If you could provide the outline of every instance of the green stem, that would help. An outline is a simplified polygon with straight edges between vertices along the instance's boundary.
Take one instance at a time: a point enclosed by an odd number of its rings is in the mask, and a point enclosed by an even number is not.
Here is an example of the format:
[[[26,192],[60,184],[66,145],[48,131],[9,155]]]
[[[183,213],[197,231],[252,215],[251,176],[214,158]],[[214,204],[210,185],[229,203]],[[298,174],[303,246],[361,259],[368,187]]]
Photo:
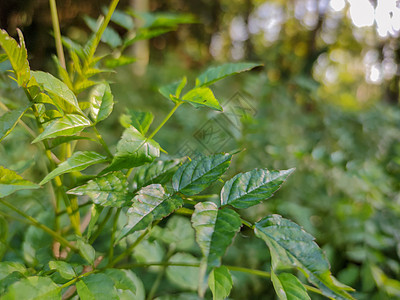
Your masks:
[[[157,133],[165,124],[171,117],[177,109],[183,102],[183,101],[179,102],[176,102],[174,107],[173,108],[168,114],[157,128],[148,136],[148,140],[153,138]]]
[[[60,29],[58,15],[57,11],[56,2],[55,0],[49,0],[50,5],[52,22],[54,34],[55,36],[55,40],[57,55],[60,62],[60,65],[65,69],[66,69],[66,65],[65,60],[62,43]]]
[[[0,203],[1,203],[17,213],[23,217],[27,220],[34,226],[41,229],[50,235],[55,239],[60,242],[63,246],[68,247],[73,250],[75,251],[79,250],[77,248],[59,234],[43,224],[38,221],[32,217],[28,215],[11,204],[7,202],[2,199],[0,199]]]
[[[109,261],[111,261],[113,260],[114,252],[114,247],[115,235],[116,233],[119,216],[121,212],[121,208],[118,208],[114,217],[113,227],[112,230],[110,242],[109,257]]]
[[[99,142],[107,153],[108,156],[111,160],[113,157],[113,155],[110,150],[108,146],[105,142],[104,140],[95,126],[92,127]]]
[[[99,270],[94,270],[89,272],[88,272],[80,275],[73,279],[69,281],[63,285],[59,287],[59,290],[61,290],[73,284],[82,278],[88,276],[97,272],[99,272]]]

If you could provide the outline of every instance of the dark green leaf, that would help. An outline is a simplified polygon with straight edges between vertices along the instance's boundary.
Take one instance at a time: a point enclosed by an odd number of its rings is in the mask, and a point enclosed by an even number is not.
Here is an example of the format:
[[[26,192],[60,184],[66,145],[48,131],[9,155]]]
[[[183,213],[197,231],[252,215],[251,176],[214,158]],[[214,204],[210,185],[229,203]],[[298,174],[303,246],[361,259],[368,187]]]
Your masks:
[[[250,63],[244,62],[242,63],[229,63],[219,66],[210,68],[200,75],[196,80],[196,87],[204,87],[212,84],[217,81],[229,76],[246,71],[250,70],[255,67],[263,65],[258,63]]]
[[[76,244],[82,257],[91,265],[95,264],[94,263],[96,253],[94,248],[89,244],[81,239],[78,239]]]
[[[233,283],[229,270],[224,266],[220,266],[222,267],[216,268],[211,272],[211,273],[209,277],[208,284],[212,292],[213,296],[213,300],[222,300],[226,299],[229,295],[231,291],[233,284]]]
[[[126,203],[129,200],[127,180],[126,176],[120,172],[113,172],[91,180],[85,184],[72,189],[67,192],[68,194],[81,195],[88,195],[92,199],[94,203],[103,206],[107,206],[120,207]]]
[[[97,274],[92,274],[86,277],[81,278],[76,284],[77,292],[81,300],[117,300],[119,299],[116,288],[115,288],[113,280],[108,276],[104,274],[101,273]]]
[[[64,261],[50,261],[49,264],[49,268],[52,270],[56,270],[61,276],[62,277],[69,280],[77,276],[77,275],[71,265]]]
[[[0,45],[3,49],[7,55],[13,69],[16,75],[18,84],[21,86],[25,86],[29,82],[30,78],[30,70],[29,63],[27,57],[27,51],[25,46],[25,42],[21,32],[18,28],[17,31],[19,36],[20,44],[19,44],[12,38],[8,34],[5,30],[0,30]]]
[[[174,99],[173,97],[179,98],[182,90],[186,85],[187,81],[187,79],[185,75],[180,81],[177,81],[173,83],[163,86],[159,88],[159,92],[166,98],[174,101]]]
[[[113,96],[111,92],[110,86],[106,83],[101,83],[93,88],[89,96],[90,103],[91,105],[90,114],[95,123],[97,123],[107,118],[111,114],[113,107],[114,102],[113,101]]]
[[[231,205],[237,208],[247,208],[257,204],[273,196],[273,193],[276,192],[287,178],[295,169],[291,169],[282,171],[269,171],[266,169],[256,169],[249,172],[238,174],[228,181],[225,184],[221,192],[221,205]]]
[[[174,175],[172,181],[173,187],[176,192],[180,192],[186,195],[196,195],[214,182],[226,171],[230,164],[232,156],[231,154],[217,154],[210,156],[201,156],[191,161],[184,163],[177,171]]]
[[[206,107],[210,108],[214,110],[222,111],[222,107],[220,105],[218,101],[215,97],[213,93],[209,88],[203,87],[198,87],[200,88],[195,88],[191,90],[182,97],[182,101],[188,102],[197,108],[202,107]]]
[[[38,137],[36,137],[32,143],[35,143],[44,139],[52,138],[60,136],[70,136],[75,134],[81,131],[85,128],[92,125],[89,119],[80,115],[74,114],[68,114],[61,118],[52,121]]]
[[[44,277],[33,276],[22,280],[15,283],[10,286],[6,295],[5,295],[0,299],[5,300],[18,300],[22,299],[27,300],[52,300],[61,299],[61,291],[58,287],[50,278]]]
[[[77,151],[69,158],[64,162],[63,162],[55,169],[46,176],[39,184],[42,185],[59,175],[71,172],[83,170],[92,165],[107,162],[107,157],[99,154],[93,151]]]
[[[287,273],[281,273],[277,275],[272,271],[271,274],[271,279],[276,293],[281,300],[309,300],[311,299],[307,293],[306,289],[300,281],[294,275]]]
[[[128,128],[131,126],[135,127],[142,135],[146,134],[154,118],[153,114],[149,112],[140,112],[131,110],[127,110],[126,114],[122,114],[120,117],[120,122],[123,127]]]
[[[116,170],[127,169],[139,166],[152,161],[160,155],[160,148],[158,144],[154,140],[150,139],[146,139],[138,130],[131,126],[125,130],[120,141],[118,142],[117,147],[117,151],[112,162],[110,166],[103,171],[103,173]]]
[[[329,264],[321,250],[315,242],[313,237],[304,231],[300,226],[289,220],[285,219],[278,215],[272,215],[264,218],[255,224],[255,232],[256,236],[264,240],[268,246],[270,250],[272,258],[272,266],[274,270],[281,268],[297,268],[305,274],[309,281],[317,286],[327,297],[331,297],[335,299],[354,299],[345,291],[352,289],[339,283],[333,277],[329,269]]]
[[[148,185],[157,183],[164,184],[168,182],[172,177],[178,168],[179,164],[184,160],[182,159],[176,159],[170,160],[165,161],[159,160],[155,161],[150,164],[142,166],[136,169],[135,175],[133,179],[134,185],[134,189],[139,189]]]
[[[134,198],[132,204],[127,213],[128,218],[128,222],[123,229],[119,238],[120,239],[133,232],[144,229],[151,224],[151,222],[164,218],[183,205],[183,200],[175,196],[166,194],[163,187],[159,184],[153,184],[146,187],[142,188]]]
[[[6,197],[7,196],[19,190],[34,189],[36,189],[40,187],[40,186],[24,179],[14,171],[7,169],[2,166],[0,166],[0,198]]]
[[[32,105],[24,105],[18,109],[6,112],[0,118],[0,142],[13,130],[20,119],[27,110]]]

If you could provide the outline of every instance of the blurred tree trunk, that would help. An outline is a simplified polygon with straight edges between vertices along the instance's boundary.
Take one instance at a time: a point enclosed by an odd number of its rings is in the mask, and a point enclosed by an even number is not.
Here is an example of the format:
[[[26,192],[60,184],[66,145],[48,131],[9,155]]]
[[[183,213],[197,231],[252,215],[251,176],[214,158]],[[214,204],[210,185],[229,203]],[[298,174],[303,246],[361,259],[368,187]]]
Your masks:
[[[149,40],[140,40],[135,43],[132,48],[133,55],[137,60],[132,66],[132,70],[135,74],[139,76],[144,75],[147,69],[147,66],[149,62]],[[149,12],[149,0],[130,0],[130,4],[132,8],[136,12]],[[143,26],[143,20],[137,18],[136,28]]]

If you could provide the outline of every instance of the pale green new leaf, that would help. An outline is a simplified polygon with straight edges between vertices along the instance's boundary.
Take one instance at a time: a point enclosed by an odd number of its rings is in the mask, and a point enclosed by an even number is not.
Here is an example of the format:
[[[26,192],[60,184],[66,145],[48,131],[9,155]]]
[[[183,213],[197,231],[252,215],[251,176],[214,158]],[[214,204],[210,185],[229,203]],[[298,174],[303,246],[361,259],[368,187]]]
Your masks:
[[[93,151],[77,151],[69,158],[64,162],[63,162],[55,169],[46,176],[40,183],[41,186],[46,183],[55,177],[66,173],[83,170],[90,166],[95,164],[104,163],[108,161],[107,157],[99,154]]]
[[[307,233],[298,225],[293,222],[278,215],[272,215],[264,218],[255,224],[255,232],[256,236],[264,240],[270,249],[272,260],[272,267],[275,271],[280,268],[297,268],[304,273],[308,280],[319,288],[325,296],[335,299],[354,299],[346,292],[352,289],[338,282],[331,274],[329,264],[320,248],[314,241],[314,237]]]
[[[0,198],[6,197],[7,196],[19,190],[34,189],[36,189],[40,187],[40,186],[24,179],[14,171],[7,169],[2,166],[0,166]]]
[[[18,28],[17,31],[19,36],[20,44],[19,44],[12,38],[8,34],[5,30],[0,30],[0,45],[3,49],[7,55],[13,69],[16,75],[18,84],[21,86],[26,86],[30,79],[30,70],[29,63],[27,57],[27,51],[25,46],[25,42],[21,32]]]
[[[288,177],[294,170],[294,169],[279,171],[269,171],[266,169],[256,169],[249,172],[238,174],[228,181],[225,184],[221,192],[221,205],[231,205],[237,208],[247,208],[257,204],[273,196],[273,193],[277,191]]]
[[[128,128],[131,126],[135,127],[142,135],[146,134],[154,118],[153,114],[149,112],[142,112],[131,110],[127,110],[127,112],[126,113],[121,115],[119,120],[120,120],[121,125],[126,128]]]
[[[15,110],[9,111],[3,114],[0,118],[0,142],[13,130],[18,122],[31,105],[23,105],[23,106]]]
[[[183,96],[181,100],[182,100],[191,104],[195,107],[197,108],[202,107],[206,107],[210,108],[214,110],[221,111],[223,110],[218,101],[215,97],[211,89],[204,87],[199,87],[191,90]]]
[[[219,209],[216,204],[209,202],[195,204],[195,210],[192,216],[192,225],[196,232],[196,240],[201,249],[206,267],[204,276],[206,280],[212,268],[219,267],[221,263],[221,259],[229,245],[231,244],[235,235],[241,229],[241,220],[239,215],[234,210],[227,208]]]
[[[217,154],[209,156],[200,156],[192,161],[188,161],[181,166],[174,175],[172,179],[172,184],[175,191],[188,195],[195,195],[199,193],[218,179],[228,168],[231,162],[232,155],[227,153],[228,154]]]
[[[112,172],[100,177],[95,178],[89,181],[85,184],[72,189],[67,192],[68,194],[81,195],[88,195],[92,199],[94,203],[103,206],[121,207],[129,200],[128,187],[126,175],[120,172]]]
[[[196,78],[196,87],[204,87],[212,84],[219,80],[232,75],[246,71],[250,70],[255,67],[263,65],[258,63],[251,63],[245,62],[241,63],[229,63],[219,66],[210,68]]]
[[[274,288],[280,300],[309,300],[311,299],[307,293],[306,289],[300,281],[300,280],[293,275],[289,273],[281,273],[277,275],[271,270],[271,279],[273,283]]]
[[[171,179],[174,173],[175,173],[183,159],[175,159],[173,160],[168,160],[164,161],[160,160],[155,161],[150,164],[142,166],[137,168],[133,179],[134,185],[134,189],[139,189],[148,185],[157,183],[164,184]]]
[[[40,135],[35,138],[32,143],[35,143],[45,139],[57,137],[62,136],[71,136],[82,131],[84,129],[92,125],[89,119],[80,115],[76,114],[67,114],[62,117],[51,122]]]
[[[42,89],[48,93],[54,103],[55,106],[60,107],[70,113],[70,111],[66,105],[61,101],[65,101],[69,105],[73,107],[77,112],[81,112],[77,99],[74,93],[70,90],[66,84],[52,75],[48,73],[40,71],[33,71],[31,72],[37,83]]]
[[[223,300],[228,297],[231,291],[233,284],[233,283],[229,270],[224,266],[220,266],[222,267],[216,268],[211,272],[211,273],[209,277],[208,284],[212,292],[213,296],[213,300]]]
[[[94,263],[96,253],[94,248],[93,247],[93,246],[86,242],[82,239],[78,239],[76,244],[82,257],[91,265],[95,264]]]
[[[120,239],[133,232],[144,229],[154,221],[164,218],[183,205],[183,200],[176,196],[167,194],[164,189],[160,184],[153,184],[141,189],[134,198],[130,207],[126,215],[128,216],[128,222],[123,228],[119,238]]]
[[[174,97],[179,98],[183,88],[186,86],[187,80],[186,76],[179,81],[174,82],[170,84],[163,86],[159,88],[159,92],[166,98],[174,101]]]
[[[46,277],[32,276],[21,280],[13,284],[8,288],[8,292],[0,299],[5,300],[18,300],[22,299],[27,300],[54,300],[61,299],[61,291],[58,286],[50,278]]]
[[[118,300],[119,298],[113,280],[108,276],[104,274],[101,273],[97,274],[92,274],[86,277],[81,278],[76,284],[77,292],[81,300]]]
[[[151,162],[160,155],[160,146],[155,141],[151,139],[147,139],[135,128],[131,126],[125,130],[120,140],[117,145],[117,150],[113,160],[110,166],[101,172],[117,171],[115,170],[127,169],[143,165],[143,164]]]
[[[69,280],[77,276],[77,275],[71,265],[64,261],[50,261],[49,264],[49,268],[52,270],[56,270],[60,275],[62,277]]]
[[[105,83],[101,83],[93,88],[89,96],[89,100],[91,105],[90,110],[90,114],[93,119],[95,123],[97,123],[107,118],[111,114],[113,107],[114,102],[113,101],[113,96],[109,84]]]

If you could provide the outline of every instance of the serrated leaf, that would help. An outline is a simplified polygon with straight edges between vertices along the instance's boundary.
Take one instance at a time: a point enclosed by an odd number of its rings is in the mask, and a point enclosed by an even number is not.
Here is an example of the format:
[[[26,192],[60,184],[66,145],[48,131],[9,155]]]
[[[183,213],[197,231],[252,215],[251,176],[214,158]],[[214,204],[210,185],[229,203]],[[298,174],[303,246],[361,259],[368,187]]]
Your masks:
[[[166,270],[166,274],[169,281],[178,287],[185,290],[191,290],[195,291],[198,287],[198,278],[199,276],[198,267],[180,266],[168,266]],[[174,263],[197,264],[199,262],[197,258],[188,253],[176,253],[169,259],[168,263]]]
[[[21,107],[15,110],[9,111],[3,114],[0,118],[0,142],[13,130],[18,122],[24,114],[30,107],[32,105],[28,104],[30,105],[24,105]]]
[[[43,90],[47,92],[54,103],[57,107],[61,107],[64,111],[69,112],[73,112],[61,101],[65,101],[68,105],[72,106],[75,111],[81,112],[78,103],[77,99],[74,93],[70,90],[66,84],[52,75],[48,73],[40,71],[31,71],[32,75],[35,79],[37,83]]]
[[[289,273],[281,273],[277,275],[271,270],[271,279],[276,293],[281,300],[309,300],[311,299],[307,293],[306,289],[300,281],[300,280],[293,275]]]
[[[63,162],[55,169],[46,176],[39,184],[42,185],[59,175],[71,172],[83,170],[90,166],[95,164],[104,163],[108,161],[107,157],[93,151],[77,151],[69,158],[64,162]]]
[[[153,114],[149,112],[142,112],[131,110],[127,110],[127,112],[126,113],[121,115],[120,118],[120,122],[123,127],[128,128],[131,126],[135,127],[142,135],[146,134],[154,118]]]
[[[127,180],[126,175],[120,172],[113,172],[91,180],[85,184],[72,189],[67,192],[68,194],[81,195],[88,195],[92,199],[94,203],[103,206],[122,207],[129,199]]]
[[[17,31],[19,36],[20,44],[19,44],[12,38],[8,34],[5,30],[0,30],[0,45],[3,49],[7,55],[13,69],[16,75],[18,84],[21,86],[25,86],[29,82],[30,78],[30,70],[29,63],[27,57],[27,51],[25,46],[25,42],[21,32],[18,28]]]
[[[61,291],[59,288],[50,278],[46,277],[33,276],[21,280],[13,284],[8,288],[8,293],[1,298],[3,300],[17,300],[21,299],[28,300],[54,300],[61,299]]]
[[[77,276],[77,275],[71,265],[64,261],[50,261],[49,264],[49,268],[52,270],[56,270],[60,275],[62,277],[69,280]]]
[[[90,114],[93,119],[95,123],[97,123],[107,118],[111,114],[113,107],[114,102],[113,101],[113,96],[109,84],[105,83],[101,83],[93,88],[89,96],[89,100],[91,105],[90,110]]]
[[[11,170],[7,169],[2,166],[0,166],[0,198],[6,197],[7,196],[19,190],[34,189],[40,188],[40,186],[27,180],[26,180],[19,175],[15,172]]]
[[[203,87],[199,87],[191,90],[182,97],[182,100],[189,103],[195,107],[197,108],[202,107],[206,107],[210,108],[214,110],[221,111],[223,110],[218,101],[215,97],[213,93],[209,88]]]
[[[226,77],[246,71],[250,70],[255,67],[263,65],[258,63],[252,63],[245,62],[241,63],[229,63],[219,66],[210,68],[196,78],[196,87],[204,87],[212,84],[219,80],[220,80]]]
[[[231,154],[217,154],[209,156],[201,156],[191,161],[186,162],[177,170],[172,179],[172,184],[175,191],[188,195],[195,195],[199,193],[214,182],[226,171],[230,164],[232,156]]]
[[[104,274],[101,273],[97,274],[92,274],[86,277],[81,278],[76,284],[77,292],[81,300],[118,300],[119,298],[113,282],[110,277]]]
[[[153,184],[141,189],[134,198],[131,206],[126,214],[128,217],[128,222],[122,230],[119,239],[121,239],[132,232],[145,229],[148,226],[154,221],[164,218],[183,205],[183,200],[177,196],[166,194],[164,188],[159,184]]]
[[[233,283],[229,270],[224,266],[220,266],[222,267],[216,268],[211,272],[211,273],[209,277],[208,284],[212,292],[213,296],[213,300],[223,300],[228,297],[231,291],[233,284]]]
[[[151,184],[164,184],[171,179],[174,173],[175,173],[183,159],[176,159],[170,160],[165,161],[159,160],[155,161],[150,164],[139,167],[136,169],[134,177],[133,176],[134,188],[136,190]]]
[[[51,122],[40,135],[35,138],[32,143],[38,142],[44,139],[52,138],[62,136],[70,136],[75,134],[92,125],[89,119],[80,115],[74,114],[69,114],[62,117]]]
[[[120,140],[117,145],[117,150],[113,160],[110,166],[103,171],[104,172],[114,171],[123,169],[127,169],[143,165],[143,164],[151,162],[160,155],[160,148],[158,144],[154,140],[150,139],[146,139],[138,130],[131,126],[125,130]]]
[[[167,85],[163,86],[159,88],[159,92],[165,97],[168,99],[172,100],[174,99],[170,97],[172,96],[178,98],[179,98],[182,90],[186,85],[187,81],[186,75],[180,80]]]
[[[79,238],[76,244],[82,257],[91,265],[95,264],[94,263],[96,253],[94,248],[88,243]]]
[[[136,292],[136,286],[134,281],[134,277],[132,275],[132,271],[128,270],[112,269],[106,269],[104,272],[114,283],[115,288],[118,289],[124,290],[128,290],[134,293]]]
[[[279,171],[269,171],[266,169],[256,169],[246,173],[239,173],[231,179],[226,182],[221,192],[221,205],[231,205],[236,208],[247,208],[257,204],[273,196],[273,193],[277,191],[288,177],[294,170],[294,169]]]
[[[354,299],[345,291],[352,289],[337,282],[331,274],[329,264],[322,251],[314,241],[314,237],[307,233],[298,225],[293,222],[278,215],[272,215],[264,218],[255,224],[255,235],[265,241],[269,248],[271,253],[273,271],[282,268],[298,268],[308,279],[308,280],[319,288],[325,296],[337,299]]]
[[[239,215],[234,210],[227,208],[219,209],[216,204],[209,202],[195,204],[195,210],[192,216],[192,225],[196,232],[196,240],[201,249],[203,256],[203,266],[201,269],[201,275],[204,279],[199,287],[200,294],[204,293],[205,286],[206,286],[208,277],[213,268],[219,267],[221,263],[221,259],[229,245],[232,243],[234,237],[241,227],[241,220]]]

